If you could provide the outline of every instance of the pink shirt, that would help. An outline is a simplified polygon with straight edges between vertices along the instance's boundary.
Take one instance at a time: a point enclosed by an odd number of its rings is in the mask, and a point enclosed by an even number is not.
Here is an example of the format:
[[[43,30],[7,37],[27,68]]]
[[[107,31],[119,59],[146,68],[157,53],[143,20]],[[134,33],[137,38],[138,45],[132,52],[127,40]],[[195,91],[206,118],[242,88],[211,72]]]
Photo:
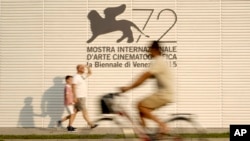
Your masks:
[[[72,105],[74,101],[73,100],[73,94],[71,85],[67,85],[69,84],[65,85],[64,90],[64,105]]]

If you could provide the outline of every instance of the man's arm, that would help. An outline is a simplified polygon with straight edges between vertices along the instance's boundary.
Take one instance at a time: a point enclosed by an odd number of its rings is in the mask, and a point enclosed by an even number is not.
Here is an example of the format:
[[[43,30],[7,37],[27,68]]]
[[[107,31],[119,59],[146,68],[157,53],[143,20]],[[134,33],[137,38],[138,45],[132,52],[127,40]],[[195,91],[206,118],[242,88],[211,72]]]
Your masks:
[[[88,70],[87,76],[88,78],[91,74],[92,76],[92,71],[89,66],[86,66],[86,67]]]
[[[125,92],[132,89],[137,87],[141,85],[145,80],[153,76],[154,75],[149,72],[146,72],[144,73],[133,83],[129,86],[127,87],[123,87],[122,86],[121,91]]]
[[[77,102],[76,91],[76,84],[72,84],[72,89],[74,100],[75,104]]]

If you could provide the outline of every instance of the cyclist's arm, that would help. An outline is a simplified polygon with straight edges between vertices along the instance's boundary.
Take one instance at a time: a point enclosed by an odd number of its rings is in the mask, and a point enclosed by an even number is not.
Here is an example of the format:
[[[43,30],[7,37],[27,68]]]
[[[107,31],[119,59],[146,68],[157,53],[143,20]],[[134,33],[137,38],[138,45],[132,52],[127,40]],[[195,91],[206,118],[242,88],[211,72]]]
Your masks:
[[[153,76],[153,74],[149,72],[147,72],[143,73],[134,83],[131,83],[133,84],[127,87],[123,87],[122,90],[123,92],[124,90],[124,92],[137,87],[141,85],[145,80]]]

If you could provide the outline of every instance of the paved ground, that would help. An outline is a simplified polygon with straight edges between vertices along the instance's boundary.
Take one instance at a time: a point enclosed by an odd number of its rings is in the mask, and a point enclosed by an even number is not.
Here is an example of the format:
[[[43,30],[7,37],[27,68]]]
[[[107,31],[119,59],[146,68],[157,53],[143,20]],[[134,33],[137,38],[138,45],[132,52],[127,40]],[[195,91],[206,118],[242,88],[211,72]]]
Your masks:
[[[141,141],[138,139],[126,139],[128,140],[124,139],[71,139],[70,141]],[[46,140],[42,139],[44,140],[39,139],[41,140],[37,139],[37,140],[32,139],[32,140],[29,139],[28,141],[69,141],[69,140],[60,139]],[[219,138],[215,139],[209,139],[206,141],[229,141],[229,139]],[[3,141],[27,141],[27,140],[28,139],[23,140],[25,139],[7,139]],[[187,140],[183,140],[186,141],[199,141],[195,139],[185,139]],[[169,141],[171,140],[167,140],[165,141]]]
[[[117,134],[122,134],[125,132],[124,131],[128,133],[133,133],[133,130],[129,128],[123,128],[125,129],[117,128],[96,128],[91,130],[87,128],[79,128],[78,127],[77,132],[67,132],[65,128],[0,128],[0,135],[54,135],[67,134],[86,135],[93,135]],[[139,139],[131,139],[133,138],[125,139],[112,139],[108,136],[104,136],[106,137],[103,139],[70,139],[70,141],[96,141],[139,141]],[[69,141],[69,139],[29,139],[28,141]],[[228,132],[228,129],[209,129],[208,132],[211,133],[223,133]],[[209,139],[206,141],[229,141],[229,139],[227,138],[217,138],[213,139]],[[4,141],[26,141],[28,140],[26,139],[4,139]],[[183,141],[199,141],[196,139],[188,138],[190,139],[186,139]]]
[[[8,128],[0,128],[0,135],[28,135],[32,134],[45,135],[66,134],[105,134],[123,134],[124,131],[129,132],[133,132],[131,128],[122,128],[124,129],[118,128],[109,128],[101,127],[93,129],[85,128],[79,128],[78,127],[77,132],[67,132],[66,128],[10,128],[6,127]],[[211,129],[207,129],[207,132],[210,133],[222,133],[229,132],[229,129],[218,129],[215,128]]]
[[[28,141],[142,141],[139,139],[28,139]],[[208,139],[204,140],[206,141],[229,141],[229,139],[225,138],[210,138]],[[2,141],[27,141],[27,139],[5,139]],[[183,140],[181,141],[200,141],[202,140],[194,139],[185,139]],[[164,140],[167,141],[173,141],[171,140]],[[162,139],[161,141],[163,141]]]

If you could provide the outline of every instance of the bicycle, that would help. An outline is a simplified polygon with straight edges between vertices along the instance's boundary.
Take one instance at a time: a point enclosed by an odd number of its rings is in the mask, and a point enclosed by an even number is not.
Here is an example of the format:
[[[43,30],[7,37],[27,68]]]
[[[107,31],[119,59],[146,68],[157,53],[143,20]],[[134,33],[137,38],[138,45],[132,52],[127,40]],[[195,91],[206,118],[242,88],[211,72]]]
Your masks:
[[[190,134],[194,134],[198,135],[202,134],[206,134],[206,132],[195,119],[193,114],[189,113],[182,113],[170,114],[171,117],[165,121],[170,129],[171,129],[170,133],[167,135],[159,134],[158,129],[154,130],[151,130],[151,133],[146,132],[146,131],[139,127],[138,128],[138,124],[135,124],[132,119],[127,113],[121,105],[117,103],[115,103],[115,97],[120,96],[120,93],[110,93],[101,97],[100,103],[101,105],[102,114],[106,114],[108,115],[112,114],[126,117],[130,122],[134,126],[131,128],[133,128],[137,136],[144,141],[168,140],[177,141],[184,141],[186,136]],[[103,117],[96,120],[95,122],[107,121],[111,121],[118,125],[122,125],[116,118],[115,116],[111,116],[107,117]],[[198,141],[209,141],[206,139],[202,138],[198,136],[196,139]],[[184,123],[186,127],[190,127],[188,128],[183,128],[180,126],[183,122]]]

